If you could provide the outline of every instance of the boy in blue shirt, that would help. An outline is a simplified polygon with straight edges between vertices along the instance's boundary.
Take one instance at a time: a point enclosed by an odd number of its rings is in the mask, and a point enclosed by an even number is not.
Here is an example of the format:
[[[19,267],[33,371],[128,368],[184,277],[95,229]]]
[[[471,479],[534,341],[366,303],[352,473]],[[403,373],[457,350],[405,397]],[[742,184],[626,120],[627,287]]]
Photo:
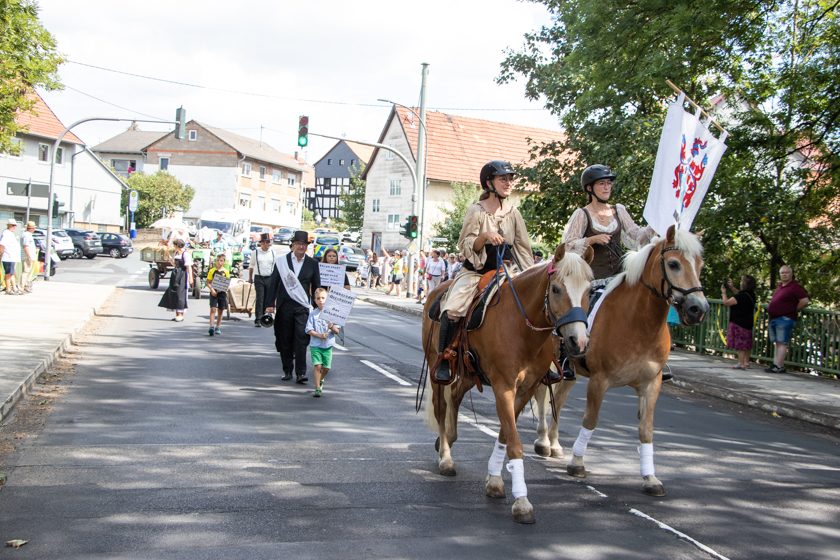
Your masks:
[[[340,327],[320,318],[329,292],[323,288],[318,288],[314,293],[314,301],[317,307],[310,312],[305,329],[310,338],[310,353],[313,365],[315,390],[312,397],[321,397],[324,381],[331,367],[332,349],[335,343],[335,335],[340,331]]]
[[[230,279],[230,272],[225,268],[226,260],[224,253],[216,255],[214,266],[207,273],[206,283],[210,290],[209,315],[210,326],[208,330],[209,336],[220,335],[221,331],[220,327],[223,311],[227,309],[227,291],[218,291],[212,287],[212,282],[215,275],[220,274]],[[215,319],[215,329],[214,326],[214,317]]]

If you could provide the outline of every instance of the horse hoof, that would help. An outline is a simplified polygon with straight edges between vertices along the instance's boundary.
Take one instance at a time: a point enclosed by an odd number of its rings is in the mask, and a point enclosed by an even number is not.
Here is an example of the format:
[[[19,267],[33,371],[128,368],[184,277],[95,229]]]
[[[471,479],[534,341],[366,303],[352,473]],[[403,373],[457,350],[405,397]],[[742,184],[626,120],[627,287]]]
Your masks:
[[[532,524],[536,521],[533,507],[527,497],[520,497],[515,500],[512,506],[512,513],[515,522],[525,524]]]
[[[485,479],[485,496],[492,498],[501,499],[505,498],[504,483],[502,477],[488,474]]]
[[[439,452],[440,450],[440,437],[436,438],[436,439],[434,447],[436,452]]]
[[[644,477],[642,489],[644,494],[656,497],[661,497],[666,495],[666,492],[662,483],[654,476]]]
[[[551,449],[546,445],[535,442],[534,449],[536,454],[542,457],[551,457]]]
[[[439,473],[444,476],[456,476],[456,470],[454,464],[451,460],[444,460],[439,463]]]
[[[553,447],[551,448],[551,452],[550,454],[551,458],[560,459],[564,459],[564,453],[562,447]]]
[[[571,465],[567,465],[567,474],[573,477],[580,478],[586,478],[587,474],[584,466]]]

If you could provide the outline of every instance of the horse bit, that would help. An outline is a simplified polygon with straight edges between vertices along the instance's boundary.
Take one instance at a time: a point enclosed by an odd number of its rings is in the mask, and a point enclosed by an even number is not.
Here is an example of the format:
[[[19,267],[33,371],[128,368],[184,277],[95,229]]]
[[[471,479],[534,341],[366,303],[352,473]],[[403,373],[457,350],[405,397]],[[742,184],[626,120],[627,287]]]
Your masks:
[[[682,294],[684,298],[690,294],[696,292],[704,292],[702,285],[686,289],[676,286],[670,281],[665,264],[664,256],[666,252],[675,251],[679,251],[678,246],[665,246],[661,249],[659,258],[662,276],[659,292],[645,282],[642,283],[656,296],[664,300],[670,304],[673,304],[673,292],[678,292]],[[666,288],[667,283],[667,292]]]

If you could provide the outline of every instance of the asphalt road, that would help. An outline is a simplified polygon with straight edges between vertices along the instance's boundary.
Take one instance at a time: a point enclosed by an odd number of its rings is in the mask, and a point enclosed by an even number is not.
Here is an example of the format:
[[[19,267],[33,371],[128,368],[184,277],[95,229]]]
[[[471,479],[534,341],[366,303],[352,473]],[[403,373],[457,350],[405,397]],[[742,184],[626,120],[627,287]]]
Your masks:
[[[358,302],[322,399],[313,399],[309,388],[279,381],[281,373],[270,330],[256,328],[242,315],[224,324],[222,337],[206,337],[207,301],[190,301],[187,322],[176,324],[156,304],[161,291],[149,291],[140,259],[68,260],[53,281],[119,282],[120,289],[80,346],[72,387],[58,403],[43,432],[20,451],[0,496],[0,540],[29,539],[23,549],[0,549],[0,557],[49,559],[144,558],[550,558],[837,558],[840,511],[840,441],[809,426],[672,390],[660,398],[656,423],[656,471],[669,493],[665,498],[644,497],[639,490],[635,397],[628,389],[609,392],[587,456],[590,477],[582,482],[565,475],[564,463],[529,456],[525,465],[529,496],[536,509],[537,524],[525,527],[511,521],[510,503],[483,497],[483,480],[497,425],[490,391],[465,399],[458,441],[453,450],[459,473],[454,479],[438,476],[434,437],[413,410],[421,361],[418,318]],[[562,419],[561,442],[570,447],[577,433],[585,399],[585,379],[576,385]],[[519,424],[525,442],[534,440],[534,423],[527,408]]]

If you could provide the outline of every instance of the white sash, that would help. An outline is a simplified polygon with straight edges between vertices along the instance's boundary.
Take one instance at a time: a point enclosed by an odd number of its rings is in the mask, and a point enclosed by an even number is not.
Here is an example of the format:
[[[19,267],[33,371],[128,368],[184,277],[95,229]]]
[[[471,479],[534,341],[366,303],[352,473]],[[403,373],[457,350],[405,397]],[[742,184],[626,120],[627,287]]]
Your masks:
[[[287,254],[276,259],[275,265],[276,265],[281,281],[290,297],[301,305],[306,307],[310,307],[309,299],[298,278],[289,267],[287,261]]]

